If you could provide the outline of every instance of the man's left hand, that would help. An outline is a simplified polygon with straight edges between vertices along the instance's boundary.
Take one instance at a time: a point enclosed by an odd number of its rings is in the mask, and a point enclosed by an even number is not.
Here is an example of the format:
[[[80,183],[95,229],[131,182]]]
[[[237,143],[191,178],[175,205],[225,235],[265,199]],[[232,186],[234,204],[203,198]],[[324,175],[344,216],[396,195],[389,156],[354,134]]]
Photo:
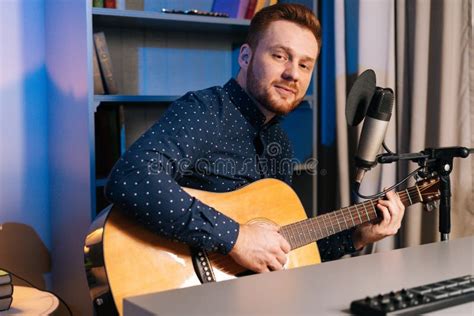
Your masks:
[[[389,236],[395,235],[400,227],[404,214],[405,208],[399,197],[395,192],[391,191],[386,193],[386,199],[378,201],[377,208],[381,211],[383,218],[379,221],[375,223],[366,223],[357,227],[353,234],[353,240],[355,248],[359,250],[369,244],[377,241]]]

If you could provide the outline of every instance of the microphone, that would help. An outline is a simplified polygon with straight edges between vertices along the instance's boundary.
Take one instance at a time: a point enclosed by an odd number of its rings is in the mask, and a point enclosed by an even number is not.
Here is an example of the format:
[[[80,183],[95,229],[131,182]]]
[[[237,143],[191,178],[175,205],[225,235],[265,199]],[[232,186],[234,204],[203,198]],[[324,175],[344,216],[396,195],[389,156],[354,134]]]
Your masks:
[[[370,102],[365,119],[359,142],[357,154],[355,158],[356,173],[354,185],[357,193],[361,182],[366,172],[376,165],[376,158],[385,137],[386,132],[391,116],[394,100],[394,92],[389,88],[384,88],[376,87],[374,94]]]

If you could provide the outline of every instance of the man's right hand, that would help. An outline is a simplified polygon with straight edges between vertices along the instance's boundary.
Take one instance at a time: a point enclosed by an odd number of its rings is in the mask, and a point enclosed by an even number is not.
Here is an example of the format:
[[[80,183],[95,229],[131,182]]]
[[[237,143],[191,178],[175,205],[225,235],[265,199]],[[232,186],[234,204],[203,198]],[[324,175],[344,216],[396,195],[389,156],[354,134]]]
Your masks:
[[[240,225],[239,234],[235,245],[229,254],[236,262],[242,266],[255,272],[266,272],[283,269],[287,259],[286,255],[291,249],[289,244],[278,231],[279,227],[270,223],[257,222],[253,223]]]

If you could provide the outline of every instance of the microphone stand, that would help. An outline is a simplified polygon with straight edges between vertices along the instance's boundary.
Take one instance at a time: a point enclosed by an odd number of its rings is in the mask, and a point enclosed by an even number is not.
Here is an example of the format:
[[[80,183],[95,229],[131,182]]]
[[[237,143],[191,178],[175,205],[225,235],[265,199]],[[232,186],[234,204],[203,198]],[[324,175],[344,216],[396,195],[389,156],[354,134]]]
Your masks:
[[[474,148],[469,149],[465,147],[447,147],[443,148],[428,148],[418,153],[397,154],[389,153],[379,155],[377,159],[378,163],[389,163],[401,160],[409,160],[418,163],[419,166],[424,168],[420,172],[422,177],[426,177],[434,173],[437,174],[440,180],[440,195],[439,218],[439,230],[442,242],[449,240],[449,234],[451,230],[451,195],[450,174],[453,168],[453,158],[457,157],[461,158],[465,158],[474,152]]]

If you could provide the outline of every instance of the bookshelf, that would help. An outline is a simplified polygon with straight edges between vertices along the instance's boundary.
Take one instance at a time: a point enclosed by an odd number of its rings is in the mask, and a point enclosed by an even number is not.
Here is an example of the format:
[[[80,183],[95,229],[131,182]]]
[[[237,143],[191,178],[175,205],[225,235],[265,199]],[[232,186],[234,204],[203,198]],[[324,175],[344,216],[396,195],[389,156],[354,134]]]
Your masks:
[[[52,259],[53,288],[73,309],[74,314],[91,316],[92,312],[83,263],[83,248],[85,235],[91,222],[106,202],[102,194],[107,174],[114,162],[125,149],[165,111],[168,105],[185,92],[223,84],[238,71],[237,57],[239,45],[243,42],[249,24],[248,20],[167,14],[134,10],[99,9],[91,7],[91,1],[57,0],[45,0],[47,72],[51,83],[49,89],[50,121],[51,199],[53,241],[54,255]],[[285,120],[284,125],[293,141],[301,145],[296,150],[301,156],[316,157],[317,103],[315,72],[305,103]],[[115,95],[94,95],[92,54],[93,50],[93,33],[101,31],[105,33],[111,56],[115,76],[117,80],[119,93]],[[302,174],[294,176],[294,186],[309,214],[316,214],[316,176],[305,171],[312,170],[316,167],[303,161],[296,169]]]
[[[192,30],[204,32],[221,33],[229,35],[244,37],[249,25],[249,20],[228,18],[211,17],[179,14],[165,14],[158,12],[152,12],[133,10],[123,10],[99,8],[92,8],[93,25],[105,25],[132,28],[138,28],[157,29],[165,31],[182,31],[186,32]]]
[[[95,139],[113,137],[110,133],[103,133],[103,128],[98,121],[105,122],[103,115],[111,117],[115,122],[103,123],[110,129],[114,129],[118,142],[112,145],[118,148],[104,147],[105,140],[97,142],[102,146],[95,146],[96,173],[93,186],[95,190],[92,217],[108,204],[103,197],[103,190],[108,172],[119,155],[125,151],[128,146],[156,120],[168,105],[186,92],[223,84],[231,77],[236,75],[238,70],[237,58],[240,45],[244,41],[249,24],[248,20],[150,12],[145,11],[92,8],[92,32],[105,32],[119,89],[119,95],[95,95],[93,107],[95,114]],[[313,80],[304,103],[286,118],[283,124],[294,144],[297,158],[300,163],[296,166],[294,179],[295,188],[309,186],[316,188],[315,166],[307,163],[308,158],[315,157],[316,127],[316,111],[315,80]],[[316,213],[316,200],[313,193],[315,189],[303,193],[299,190],[302,201],[309,216]],[[141,124],[137,121],[137,116],[147,121]],[[112,153],[112,157],[105,157],[105,161],[99,157]]]

